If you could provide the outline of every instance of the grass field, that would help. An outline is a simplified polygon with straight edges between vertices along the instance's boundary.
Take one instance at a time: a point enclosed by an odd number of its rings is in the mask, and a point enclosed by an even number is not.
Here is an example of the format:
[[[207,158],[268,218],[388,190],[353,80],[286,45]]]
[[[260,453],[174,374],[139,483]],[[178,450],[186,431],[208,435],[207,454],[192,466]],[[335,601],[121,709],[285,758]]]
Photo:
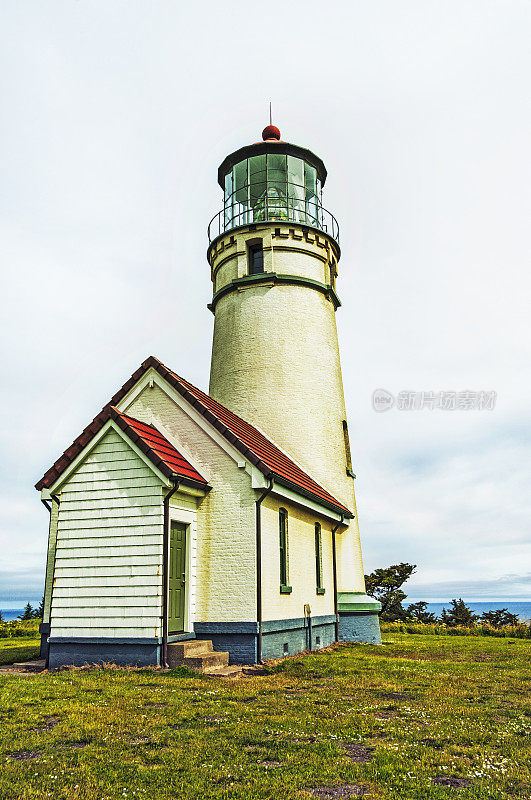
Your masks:
[[[15,661],[19,662],[31,659],[38,658],[40,647],[40,637],[35,636],[31,637],[24,637],[18,638],[0,639],[0,665],[10,664]]]
[[[151,671],[102,670],[62,672],[25,677],[1,676],[1,745],[0,798],[7,800],[38,798],[100,800],[128,798],[187,800],[191,799],[286,800],[358,796],[414,800],[425,798],[505,798],[525,800],[531,796],[531,773],[528,761],[531,721],[529,641],[521,640],[394,634],[383,647],[363,646],[340,647],[335,652],[290,659],[276,666],[270,674],[230,682]]]

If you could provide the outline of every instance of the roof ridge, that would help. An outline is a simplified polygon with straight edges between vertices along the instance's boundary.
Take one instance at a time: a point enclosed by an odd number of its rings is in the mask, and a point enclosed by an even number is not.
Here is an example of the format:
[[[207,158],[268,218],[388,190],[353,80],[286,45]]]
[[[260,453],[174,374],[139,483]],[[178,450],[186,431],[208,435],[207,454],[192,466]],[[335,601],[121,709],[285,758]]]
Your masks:
[[[126,425],[127,414],[118,410],[117,405],[151,367],[177,390],[190,405],[194,408],[267,478],[277,477],[279,483],[284,484],[345,516],[352,517],[352,512],[315,479],[288,454],[283,451],[264,433],[194,385],[171,370],[152,354],[147,358],[67,449],[36,484],[37,489],[51,486],[100,429],[109,417],[119,419]],[[129,417],[132,421],[151,427],[166,441],[166,437],[153,425]]]

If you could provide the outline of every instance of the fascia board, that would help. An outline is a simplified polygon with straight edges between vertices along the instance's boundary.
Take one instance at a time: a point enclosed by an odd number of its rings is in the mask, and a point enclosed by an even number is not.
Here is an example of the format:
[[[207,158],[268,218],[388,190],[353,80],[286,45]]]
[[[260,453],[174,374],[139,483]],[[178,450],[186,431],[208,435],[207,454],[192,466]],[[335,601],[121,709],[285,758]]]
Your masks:
[[[271,493],[289,500],[319,515],[335,522],[341,522],[341,515],[315,502],[310,499],[274,482],[272,492]],[[349,519],[343,519],[343,526],[348,527],[349,523]]]

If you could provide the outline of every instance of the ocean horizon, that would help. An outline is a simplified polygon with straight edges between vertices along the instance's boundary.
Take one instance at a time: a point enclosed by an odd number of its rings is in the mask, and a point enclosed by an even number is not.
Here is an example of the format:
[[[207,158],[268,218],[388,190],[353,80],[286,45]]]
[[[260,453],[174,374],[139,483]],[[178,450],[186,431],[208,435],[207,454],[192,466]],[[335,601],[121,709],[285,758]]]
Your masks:
[[[486,601],[469,601],[463,598],[467,606],[476,614],[480,615],[484,612],[503,608],[507,608],[509,612],[515,614],[522,621],[527,621],[531,620],[531,601],[516,601],[508,600]],[[11,621],[16,619],[24,612],[24,606],[17,608],[10,608],[6,609],[0,608],[0,612],[4,621]],[[440,618],[443,608],[449,609],[451,605],[450,600],[443,602],[428,602],[427,606],[427,610]],[[405,607],[412,603],[420,602],[419,600],[407,598],[404,602]],[[29,600],[33,608],[38,607],[40,600],[33,601]]]

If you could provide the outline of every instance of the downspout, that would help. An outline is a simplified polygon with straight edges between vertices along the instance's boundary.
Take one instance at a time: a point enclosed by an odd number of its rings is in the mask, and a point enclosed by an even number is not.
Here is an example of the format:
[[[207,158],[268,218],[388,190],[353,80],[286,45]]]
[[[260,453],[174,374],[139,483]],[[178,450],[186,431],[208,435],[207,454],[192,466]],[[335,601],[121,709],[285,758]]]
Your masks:
[[[257,613],[258,632],[257,643],[257,662],[262,664],[262,581],[261,556],[262,552],[261,535],[261,505],[263,501],[273,489],[273,478],[269,477],[269,485],[256,501],[256,591]]]
[[[180,483],[174,480],[172,488],[164,497],[164,518],[163,549],[163,577],[162,600],[162,627],[163,641],[162,666],[168,668],[167,657],[168,633],[168,582],[170,527],[170,522],[169,503],[171,496],[178,490]]]
[[[51,512],[52,508],[49,502],[41,497],[42,503],[49,512],[49,524],[48,543],[46,564],[45,571],[44,596],[44,601],[46,596],[46,582],[50,557],[50,548],[51,520]],[[39,654],[41,658],[44,656],[46,669],[48,666],[48,647],[44,650],[43,646],[44,624],[44,618],[39,627],[39,631],[41,638],[40,650]],[[44,615],[44,603],[43,605],[43,617]]]
[[[334,598],[335,631],[335,641],[339,642],[339,630],[338,607],[337,571],[336,546],[336,532],[340,525],[342,525],[344,521],[344,515],[341,513],[341,519],[332,530],[332,544],[333,566],[333,576]]]
[[[57,540],[59,519],[57,521],[56,540],[53,555],[53,563],[51,579],[52,584],[50,594],[50,608],[49,612],[50,620],[47,635],[49,635],[51,623],[51,608],[53,593],[55,570],[55,562],[57,546]],[[49,537],[51,530],[51,515],[52,507],[48,502],[48,501],[41,498],[41,501],[48,510],[50,514]],[[49,670],[49,643],[47,642],[45,661],[45,669]],[[49,547],[47,556],[44,592],[44,598],[46,595],[46,579],[48,572],[48,560],[50,556]],[[56,503],[59,508],[60,501],[57,495],[51,495],[52,500],[56,502]],[[41,652],[42,650],[42,630],[41,633]],[[44,621],[40,624],[44,625]]]

